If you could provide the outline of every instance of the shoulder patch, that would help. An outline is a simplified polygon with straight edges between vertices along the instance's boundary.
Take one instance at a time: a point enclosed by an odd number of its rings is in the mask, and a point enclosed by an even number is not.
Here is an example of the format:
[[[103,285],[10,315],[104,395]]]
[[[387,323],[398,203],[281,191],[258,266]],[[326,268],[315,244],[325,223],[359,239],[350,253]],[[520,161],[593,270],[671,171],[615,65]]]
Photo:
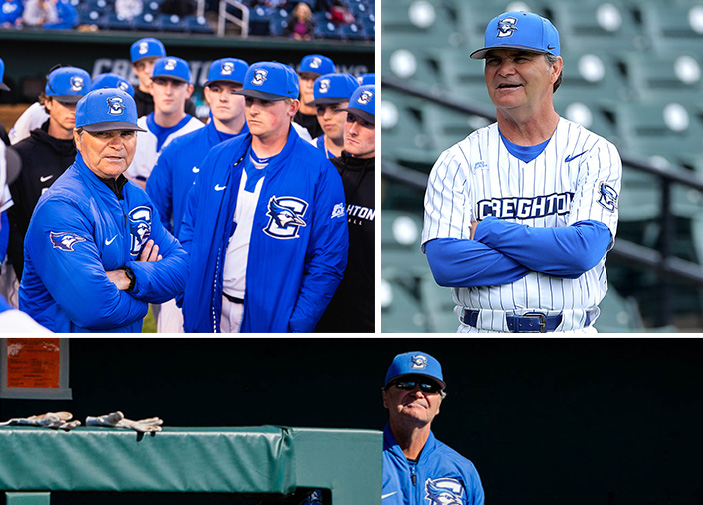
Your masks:
[[[86,241],[86,239],[75,233],[71,232],[56,232],[50,231],[50,239],[54,248],[57,248],[63,251],[68,251],[72,252],[74,245],[81,242]]]
[[[600,197],[598,203],[602,205],[605,209],[613,213],[617,207],[617,203],[618,195],[616,191],[610,186],[604,183],[602,183],[600,187]]]

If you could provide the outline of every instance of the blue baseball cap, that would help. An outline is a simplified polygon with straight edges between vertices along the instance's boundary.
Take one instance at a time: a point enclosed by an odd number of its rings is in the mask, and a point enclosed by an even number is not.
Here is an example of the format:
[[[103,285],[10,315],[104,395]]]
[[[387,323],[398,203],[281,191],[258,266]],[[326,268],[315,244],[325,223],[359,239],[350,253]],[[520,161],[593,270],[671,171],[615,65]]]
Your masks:
[[[492,49],[516,49],[545,54],[560,55],[559,33],[552,23],[547,19],[533,13],[513,11],[502,14],[496,17],[488,23],[485,33],[485,47],[471,53],[470,58],[475,59],[483,59],[488,51]]]
[[[390,382],[399,377],[407,375],[419,375],[430,378],[439,383],[442,389],[446,389],[446,385],[443,379],[441,364],[432,356],[424,352],[417,351],[403,353],[396,356],[389,367],[385,378],[384,389],[388,387]]]
[[[138,126],[136,104],[133,98],[126,92],[116,88],[104,88],[90,91],[77,103],[75,118],[75,126],[92,133],[117,130],[138,131],[146,131]]]
[[[312,54],[304,57],[301,62],[299,70],[299,73],[308,72],[317,74],[317,76],[336,72],[335,71],[335,67],[333,61],[329,58],[325,56],[317,54]]]
[[[126,92],[131,96],[134,97],[134,89],[131,83],[123,77],[115,73],[101,73],[92,80],[91,92],[93,90],[105,88],[116,88]]]
[[[365,85],[357,88],[349,99],[349,103],[347,107],[339,110],[345,110],[350,113],[360,117],[366,121],[375,125],[375,85]]]
[[[358,80],[361,86],[362,85],[375,84],[375,73],[365,73],[367,74],[363,74],[359,75]]]
[[[351,74],[345,73],[333,73],[323,75],[317,78],[314,83],[314,100],[306,104],[309,105],[318,105],[338,103],[348,101],[355,90],[359,87],[359,83]]]
[[[91,90],[91,81],[90,74],[85,70],[75,67],[61,67],[52,71],[47,77],[47,82],[45,88],[45,94],[55,100],[68,103],[76,103]]]
[[[248,70],[245,77],[242,90],[235,92],[237,94],[265,100],[274,101],[282,100],[288,98],[297,99],[299,94],[299,88],[297,76],[292,68],[281,63],[275,62],[258,62],[251,65]]]
[[[166,56],[165,48],[162,42],[154,38],[143,38],[131,44],[130,53],[132,64],[144,58],[151,57],[162,57]]]
[[[0,57],[0,90],[10,91],[9,90],[11,89],[3,82],[4,78],[4,74],[5,66],[4,62]]]
[[[208,80],[203,84],[208,87],[211,83],[219,81],[232,82],[240,84],[243,84],[249,65],[244,61],[240,59],[230,58],[224,58],[213,61],[209,67],[208,76]]]
[[[166,77],[175,80],[191,83],[191,72],[188,63],[183,59],[176,57],[169,56],[160,58],[155,62],[151,79],[153,80],[158,77]]]

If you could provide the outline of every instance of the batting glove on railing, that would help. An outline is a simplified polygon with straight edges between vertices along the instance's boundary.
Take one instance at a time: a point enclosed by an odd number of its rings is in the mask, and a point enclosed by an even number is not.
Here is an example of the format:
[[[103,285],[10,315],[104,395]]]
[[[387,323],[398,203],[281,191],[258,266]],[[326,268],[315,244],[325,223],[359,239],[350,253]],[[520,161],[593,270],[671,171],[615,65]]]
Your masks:
[[[134,421],[125,418],[122,412],[118,411],[109,414],[96,417],[88,416],[86,419],[86,426],[94,426],[111,427],[125,429],[132,429],[139,433],[150,433],[157,432],[162,430],[161,425],[163,424],[163,420],[157,417]]]
[[[35,415],[25,418],[13,418],[5,422],[0,422],[0,426],[21,425],[45,427],[55,429],[62,429],[67,431],[80,425],[82,423],[78,420],[71,420],[74,416],[69,412],[61,411],[63,412],[51,412],[39,415]]]

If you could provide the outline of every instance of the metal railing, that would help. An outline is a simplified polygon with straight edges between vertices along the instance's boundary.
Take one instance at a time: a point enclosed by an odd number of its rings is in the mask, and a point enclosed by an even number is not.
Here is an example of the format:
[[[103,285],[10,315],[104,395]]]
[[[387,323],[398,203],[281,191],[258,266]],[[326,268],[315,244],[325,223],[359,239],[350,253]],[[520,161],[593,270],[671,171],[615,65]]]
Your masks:
[[[657,250],[618,238],[608,255],[637,269],[657,272],[659,278],[661,297],[661,310],[659,323],[663,326],[671,324],[673,313],[673,280],[684,282],[703,289],[703,266],[673,256],[671,248],[674,237],[674,216],[671,209],[671,184],[680,184],[703,192],[703,179],[690,173],[669,171],[630,157],[621,155],[622,165],[659,177],[661,184],[662,205],[660,218],[661,236],[659,249]],[[453,110],[484,118],[492,121],[496,120],[495,109],[481,104],[466,104],[453,99],[444,92],[437,91],[416,83],[384,75],[381,82],[382,86],[441,105]],[[382,178],[424,191],[427,183],[427,175],[400,165],[388,160],[382,160]]]
[[[234,24],[240,27],[242,38],[247,38],[249,29],[249,8],[242,3],[236,0],[220,0],[219,7],[218,21],[217,36],[224,37],[226,30],[226,23],[229,22]],[[227,7],[233,7],[240,10],[242,14],[242,18],[239,18],[227,11]]]

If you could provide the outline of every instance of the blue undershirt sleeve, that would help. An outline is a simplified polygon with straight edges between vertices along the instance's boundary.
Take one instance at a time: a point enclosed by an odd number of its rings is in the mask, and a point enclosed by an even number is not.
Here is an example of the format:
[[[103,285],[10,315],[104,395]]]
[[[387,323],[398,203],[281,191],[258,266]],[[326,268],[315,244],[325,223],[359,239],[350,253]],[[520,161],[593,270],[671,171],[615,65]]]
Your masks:
[[[485,245],[473,240],[448,238],[438,238],[429,241],[424,245],[429,265],[437,284],[448,287],[461,287],[484,286],[508,284],[520,279],[529,273],[529,269],[502,253]]]
[[[606,253],[612,238],[610,231],[604,223],[593,220],[580,221],[570,226],[539,228],[506,221],[490,216],[479,223],[475,232],[474,240],[503,253],[510,258],[532,270],[557,277],[576,278],[597,265]]]

